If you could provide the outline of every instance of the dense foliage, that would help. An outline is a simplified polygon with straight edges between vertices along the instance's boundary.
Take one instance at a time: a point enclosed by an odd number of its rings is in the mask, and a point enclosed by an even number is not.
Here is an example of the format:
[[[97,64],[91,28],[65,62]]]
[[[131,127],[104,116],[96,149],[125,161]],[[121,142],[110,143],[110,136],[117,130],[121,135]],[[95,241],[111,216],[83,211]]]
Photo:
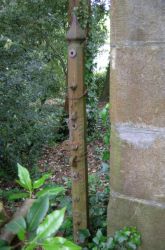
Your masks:
[[[63,139],[66,131],[62,129],[65,117],[63,108],[63,104],[66,90],[67,64],[67,47],[65,35],[68,28],[68,0],[63,0],[57,1],[25,0],[21,1],[17,0],[2,0],[0,3],[0,54],[1,56],[0,69],[0,160],[1,167],[0,175],[4,175],[7,172],[16,173],[16,163],[19,162],[27,166],[34,165],[41,151],[42,146]],[[93,61],[99,47],[104,42],[106,31],[104,24],[105,12],[105,8],[104,1],[92,1],[92,5],[91,12],[88,12],[84,4],[87,1],[81,1],[80,6],[77,12],[85,29],[88,25],[89,33],[87,41],[86,64],[86,83],[88,87],[88,105],[89,129],[95,124],[95,120],[97,97],[97,86],[93,79],[94,65]]]
[[[1,57],[0,68],[0,139],[1,163],[4,167],[3,168],[11,171],[16,166],[16,162],[23,162],[27,165],[33,163],[42,145],[59,138],[58,132],[61,113],[62,112],[60,106],[55,105],[48,105],[47,100],[58,96],[65,87],[66,75],[66,52],[67,48],[65,40],[65,34],[67,27],[67,1],[33,1],[26,0],[22,1],[14,0],[13,1],[3,0],[0,5],[0,28],[1,32],[0,41],[0,53]]]
[[[4,240],[3,231],[0,237],[0,247],[5,250],[16,249],[20,248],[26,250],[32,250],[37,248],[37,246],[44,250],[50,249],[65,250],[112,250],[136,250],[141,243],[141,238],[139,233],[135,227],[127,227],[115,232],[114,236],[108,238],[106,235],[106,210],[109,193],[108,187],[102,178],[107,176],[108,170],[107,166],[103,165],[101,172],[96,175],[90,175],[89,189],[90,197],[90,212],[91,224],[90,231],[87,229],[83,229],[79,231],[79,242],[83,247],[78,246],[71,242],[72,238],[72,218],[71,199],[66,193],[64,188],[54,185],[50,187],[46,180],[50,177],[50,174],[45,174],[36,180],[32,180],[28,170],[19,164],[18,165],[18,175],[19,179],[17,182],[26,192],[22,197],[13,193],[13,200],[18,200],[24,198],[26,193],[35,199],[25,215],[20,214],[5,225],[4,232],[12,233],[18,237],[17,241],[13,241],[10,245]],[[69,185],[67,183],[67,190],[69,189]]]
[[[102,79],[96,80],[98,75],[95,73],[96,65],[95,59],[97,55],[99,49],[104,43],[107,36],[107,28],[105,22],[106,18],[109,13],[106,7],[106,1],[94,1],[90,8],[87,0],[81,0],[79,5],[79,9],[75,10],[82,28],[86,30],[87,36],[85,54],[85,83],[88,90],[87,103],[88,130],[89,136],[93,131],[95,129],[96,121],[98,117],[98,103],[100,84],[98,84],[98,81],[104,85],[105,77],[102,82]]]
[[[19,164],[18,165],[18,174],[19,180],[17,181],[21,187],[23,187],[26,191],[30,193],[30,198],[35,197],[32,196],[32,192],[37,189],[41,190],[36,194],[37,198],[33,201],[26,214],[24,216],[20,211],[19,215],[18,215],[5,225],[4,230],[8,234],[12,233],[13,235],[17,235],[18,241],[15,245],[9,246],[9,242],[3,235],[3,231],[0,237],[0,245],[1,249],[7,250],[16,249],[31,250],[36,249],[38,245],[44,250],[52,249],[63,250],[67,249],[70,250],[81,250],[81,248],[73,243],[62,237],[54,237],[63,223],[66,207],[58,210],[52,211],[48,214],[47,214],[50,210],[50,201],[52,196],[56,196],[65,190],[61,187],[41,188],[44,184],[46,180],[51,176],[47,175],[44,175],[36,181],[32,181],[28,170]],[[17,199],[21,197],[15,197]]]

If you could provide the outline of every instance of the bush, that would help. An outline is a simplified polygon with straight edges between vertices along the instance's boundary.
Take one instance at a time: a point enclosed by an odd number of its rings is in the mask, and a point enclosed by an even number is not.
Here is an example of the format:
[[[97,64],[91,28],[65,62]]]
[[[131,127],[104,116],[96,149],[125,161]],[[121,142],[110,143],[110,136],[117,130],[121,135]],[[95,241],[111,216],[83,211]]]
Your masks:
[[[0,239],[0,248],[7,250],[16,249],[21,246],[21,249],[28,250],[32,250],[38,247],[42,247],[43,250],[48,250],[52,249],[63,250],[67,249],[70,250],[81,250],[81,248],[70,241],[62,237],[56,237],[54,236],[58,231],[62,224],[64,220],[65,212],[65,208],[58,210],[53,211],[48,214],[50,204],[50,200],[52,196],[57,196],[64,189],[60,187],[54,187],[50,189],[50,188],[41,189],[37,194],[37,199],[35,199],[32,205],[28,210],[27,214],[24,215],[20,214],[5,225],[4,232],[8,235],[10,234],[17,235],[19,242],[14,245],[10,246],[6,241]],[[43,176],[39,179],[33,182],[27,169],[18,164],[18,171],[19,181],[16,181],[23,187],[27,193],[28,192],[31,199],[33,193],[35,189],[38,189],[45,183],[46,179],[50,177],[48,174]],[[3,239],[3,232],[1,236]]]
[[[96,87],[96,94],[99,99],[100,99],[101,95],[102,95],[106,79],[106,72],[96,72],[94,76],[94,83]]]
[[[26,164],[27,167],[35,165],[39,156],[40,156],[42,147],[47,144],[57,141],[61,140],[64,135],[59,133],[60,121],[61,121],[62,109],[59,109],[58,106],[45,104],[41,111],[38,111],[38,107],[37,103],[29,104],[28,100],[25,99],[23,104],[17,97],[18,105],[18,109],[10,107],[9,112],[11,114],[4,114],[5,122],[0,123],[0,133],[1,131],[0,140],[0,150],[1,158],[0,156],[1,166],[1,174],[3,169],[4,174],[16,175],[16,163],[19,162],[22,164]]]

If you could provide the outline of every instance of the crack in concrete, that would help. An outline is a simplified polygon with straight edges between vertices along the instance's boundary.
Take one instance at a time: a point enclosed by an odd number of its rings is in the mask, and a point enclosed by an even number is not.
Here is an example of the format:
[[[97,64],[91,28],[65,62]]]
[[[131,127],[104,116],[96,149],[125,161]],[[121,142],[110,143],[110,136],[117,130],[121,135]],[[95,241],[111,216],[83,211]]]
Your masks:
[[[157,207],[164,209],[165,209],[165,203],[161,203],[156,201],[150,200],[146,200],[138,198],[136,198],[122,194],[111,190],[111,197],[114,198],[118,198],[131,201],[134,202],[141,203],[141,204],[150,206]]]

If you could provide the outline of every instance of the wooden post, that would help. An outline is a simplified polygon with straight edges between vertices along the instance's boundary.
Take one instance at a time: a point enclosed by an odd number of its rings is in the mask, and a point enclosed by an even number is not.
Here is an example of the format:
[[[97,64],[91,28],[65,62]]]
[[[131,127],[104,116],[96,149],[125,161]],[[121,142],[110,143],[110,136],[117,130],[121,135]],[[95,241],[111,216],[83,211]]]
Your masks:
[[[70,139],[70,143],[71,155],[70,162],[72,174],[72,191],[73,213],[73,222],[74,238],[75,242],[78,242],[79,234],[79,229],[84,229],[88,228],[88,184],[87,161],[86,134],[86,117],[85,100],[86,92],[84,82],[84,50],[85,32],[81,28],[79,24],[75,15],[74,14],[72,23],[70,28],[67,34],[67,39],[69,43],[68,50],[68,85],[69,107],[69,119]]]
[[[69,25],[70,25],[72,21],[72,17],[74,8],[79,6],[80,0],[70,0],[69,2],[68,15],[68,19]]]

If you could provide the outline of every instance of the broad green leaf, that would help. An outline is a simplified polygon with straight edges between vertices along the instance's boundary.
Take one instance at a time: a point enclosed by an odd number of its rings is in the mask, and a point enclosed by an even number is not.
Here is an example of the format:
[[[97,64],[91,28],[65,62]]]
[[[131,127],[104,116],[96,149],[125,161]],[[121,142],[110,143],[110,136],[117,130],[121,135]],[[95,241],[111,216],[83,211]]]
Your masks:
[[[21,183],[27,190],[32,191],[32,183],[30,177],[29,171],[25,168],[23,167],[19,164],[17,164],[18,170],[19,181],[21,182]]]
[[[25,189],[27,189],[25,185],[23,184],[18,180],[16,180],[17,185],[18,184]],[[29,191],[29,190],[28,189],[28,191]]]
[[[45,182],[51,175],[52,174],[46,174],[44,175],[39,179],[35,181],[34,180],[33,187],[35,189],[36,189],[42,186]]]
[[[37,246],[37,244],[36,243],[33,243],[29,244],[29,245],[24,247],[22,250],[34,250]]]
[[[108,161],[110,158],[110,152],[106,150],[103,152],[102,160],[104,161]]]
[[[89,230],[87,229],[82,229],[80,230],[79,231],[79,239],[80,243],[83,243],[89,238],[90,234]]]
[[[38,226],[37,233],[37,239],[47,239],[45,238],[50,237],[56,233],[62,224],[64,219],[65,210],[67,210],[64,208],[60,210],[57,210],[48,215],[47,216],[43,222]]]
[[[13,232],[11,233],[16,234],[22,230],[25,230],[26,228],[26,223],[24,218],[22,217],[18,217],[18,218],[11,220],[8,224],[7,223],[5,227],[6,231]]]
[[[57,195],[62,192],[64,192],[65,189],[62,187],[47,187],[41,190],[42,191],[37,192],[36,197],[40,197],[44,195],[53,196]]]
[[[8,200],[13,201],[11,200],[16,200],[26,198],[30,197],[29,196],[29,194],[24,192],[20,192],[18,193],[14,193],[9,195]]]
[[[21,241],[25,240],[25,235],[26,231],[23,229],[21,230],[17,233],[17,235],[20,241],[21,239]]]
[[[107,244],[107,249],[114,249],[115,245],[115,242],[113,238],[111,236],[109,239],[108,237]]]
[[[109,115],[109,108],[110,108],[109,104],[106,104],[105,106],[100,113],[103,124],[106,125],[106,122]]]
[[[79,250],[83,249],[79,246],[78,246],[70,241],[62,237],[56,237],[52,238],[45,240],[43,244],[42,245],[44,249],[45,250],[55,250],[53,249],[60,250]]]
[[[127,244],[130,250],[136,250],[137,248],[137,246],[132,242],[128,242]]]
[[[97,245],[99,245],[99,243],[104,242],[106,241],[106,237],[103,235],[101,230],[99,229],[96,234],[96,237],[93,238],[93,242]]]
[[[5,246],[7,245],[7,241],[0,239],[0,247]]]
[[[4,240],[0,239],[0,249],[5,250],[7,250],[11,248],[8,246],[8,242]]]
[[[106,122],[107,116],[107,111],[104,107],[103,110],[101,112],[101,117],[103,122]]]
[[[107,111],[108,112],[110,108],[110,104],[108,102],[105,106],[105,108]]]
[[[28,213],[26,219],[27,219],[28,227],[28,231],[33,231],[38,227],[39,223],[41,223],[45,216],[48,210],[49,206],[49,200],[48,196],[43,196],[39,198],[33,203],[33,204]]]
[[[105,144],[108,145],[110,144],[110,137],[109,133],[107,134],[103,137],[103,139]]]

